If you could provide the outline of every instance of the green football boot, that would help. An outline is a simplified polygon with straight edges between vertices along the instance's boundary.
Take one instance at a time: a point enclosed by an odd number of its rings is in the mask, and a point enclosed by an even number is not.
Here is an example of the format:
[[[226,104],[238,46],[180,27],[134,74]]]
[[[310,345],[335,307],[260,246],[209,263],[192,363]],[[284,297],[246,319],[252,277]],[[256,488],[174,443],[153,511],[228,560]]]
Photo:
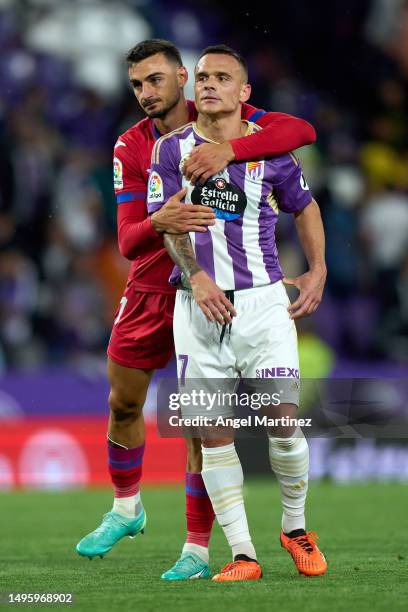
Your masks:
[[[113,511],[106,513],[100,526],[95,530],[86,536],[77,544],[76,549],[79,555],[87,557],[91,559],[97,556],[103,557],[121,539],[126,536],[133,537],[139,533],[143,534],[146,524],[146,514],[144,508],[140,515],[134,519],[125,517]]]
[[[197,555],[191,552],[186,552],[181,554],[180,558],[176,562],[172,568],[162,574],[161,578],[168,581],[172,581],[192,579],[206,578],[210,576],[210,567]]]

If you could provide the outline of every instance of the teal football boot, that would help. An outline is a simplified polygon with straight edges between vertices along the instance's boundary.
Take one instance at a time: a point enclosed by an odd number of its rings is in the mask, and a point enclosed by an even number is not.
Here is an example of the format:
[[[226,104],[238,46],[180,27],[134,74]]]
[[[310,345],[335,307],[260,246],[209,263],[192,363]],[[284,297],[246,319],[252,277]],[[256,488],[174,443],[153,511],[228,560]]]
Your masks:
[[[87,557],[91,559],[97,556],[103,557],[121,539],[126,536],[133,537],[139,533],[143,534],[146,524],[146,514],[144,509],[139,516],[131,519],[123,516],[113,511],[106,513],[100,526],[95,530],[86,536],[77,544],[76,549],[79,555]]]
[[[180,558],[176,562],[172,568],[162,574],[161,578],[165,580],[170,581],[193,579],[206,578],[210,576],[210,567],[197,555],[191,552],[186,552],[181,554]]]

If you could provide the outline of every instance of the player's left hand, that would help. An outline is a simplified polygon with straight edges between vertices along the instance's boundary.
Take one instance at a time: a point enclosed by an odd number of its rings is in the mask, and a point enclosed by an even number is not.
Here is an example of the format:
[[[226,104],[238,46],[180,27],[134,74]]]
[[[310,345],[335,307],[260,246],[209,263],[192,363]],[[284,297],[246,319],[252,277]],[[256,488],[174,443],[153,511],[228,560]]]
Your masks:
[[[193,184],[199,182],[203,184],[212,176],[222,171],[229,163],[235,159],[234,150],[229,142],[225,142],[220,144],[212,143],[206,143],[196,146],[189,157],[185,162],[183,168],[183,175]]]
[[[291,319],[298,319],[310,315],[315,312],[321,302],[326,278],[326,270],[317,270],[315,271],[309,271],[302,275],[294,278],[283,278],[283,283],[295,286],[300,291],[298,298],[287,308]]]

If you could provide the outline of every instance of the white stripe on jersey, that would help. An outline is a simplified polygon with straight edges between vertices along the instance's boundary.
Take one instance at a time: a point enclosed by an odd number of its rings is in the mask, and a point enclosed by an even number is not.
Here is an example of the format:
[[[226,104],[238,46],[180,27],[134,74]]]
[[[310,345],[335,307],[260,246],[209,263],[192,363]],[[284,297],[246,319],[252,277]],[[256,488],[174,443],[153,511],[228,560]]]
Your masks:
[[[214,262],[214,269],[216,282],[221,289],[227,289],[234,288],[235,286],[233,263],[232,259],[228,252],[227,245],[227,240],[224,231],[226,222],[224,220],[218,219],[215,225],[210,227],[213,244]],[[219,176],[225,179],[226,182],[229,182],[229,173],[227,167]]]
[[[220,288],[229,288],[235,286],[232,258],[230,256],[227,249],[227,241],[224,232],[225,221],[218,219],[214,226],[209,227],[207,231],[210,231],[213,244],[213,253],[217,253],[217,257],[213,257],[215,274],[216,279],[219,284]],[[188,137],[179,139],[180,152],[181,160],[190,154],[196,143],[195,133],[192,131]],[[187,203],[191,203],[191,194],[194,188],[184,176],[182,178],[182,187],[187,187],[187,192],[185,200]],[[190,232],[190,238],[195,253],[195,232]],[[229,181],[229,175],[227,169],[221,175],[227,181]]]
[[[259,235],[260,227],[259,222],[260,210],[257,206],[261,200],[265,164],[262,160],[262,171],[256,179],[251,179],[246,166],[244,190],[246,194],[248,203],[244,213],[242,228],[243,228],[243,245],[246,254],[248,266],[253,275],[253,285],[256,286],[270,284],[270,278],[264,263],[262,250],[259,244]]]
[[[180,153],[180,158],[183,163],[187,157],[191,152],[196,144],[195,135],[193,130],[188,137],[179,139]],[[185,199],[185,203],[191,204],[191,194],[194,188],[194,186],[188,181],[182,173],[182,188],[187,188],[187,193]],[[192,246],[195,253],[195,232],[190,232],[190,237]]]

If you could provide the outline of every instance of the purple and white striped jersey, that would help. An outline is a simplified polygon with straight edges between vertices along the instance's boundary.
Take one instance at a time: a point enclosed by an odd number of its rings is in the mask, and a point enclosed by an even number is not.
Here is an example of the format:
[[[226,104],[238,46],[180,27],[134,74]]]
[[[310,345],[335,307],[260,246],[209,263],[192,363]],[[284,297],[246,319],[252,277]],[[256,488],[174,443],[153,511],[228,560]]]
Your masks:
[[[148,210],[150,214],[156,211],[173,195],[183,187],[187,188],[186,203],[202,204],[214,208],[217,222],[204,233],[189,233],[198,264],[208,273],[221,289],[226,290],[250,288],[274,283],[283,277],[275,241],[275,227],[278,217],[279,210],[289,213],[295,213],[306,207],[312,201],[312,195],[302,173],[300,165],[294,155],[290,154],[259,161],[231,163],[223,172],[212,177],[201,187],[192,186],[183,176],[181,169],[184,162],[195,146],[210,141],[200,134],[195,123],[190,123],[158,139],[153,150],[147,197]],[[170,284],[179,284],[181,277],[180,271],[176,266],[170,278]],[[253,123],[248,123],[248,134],[261,128]]]

